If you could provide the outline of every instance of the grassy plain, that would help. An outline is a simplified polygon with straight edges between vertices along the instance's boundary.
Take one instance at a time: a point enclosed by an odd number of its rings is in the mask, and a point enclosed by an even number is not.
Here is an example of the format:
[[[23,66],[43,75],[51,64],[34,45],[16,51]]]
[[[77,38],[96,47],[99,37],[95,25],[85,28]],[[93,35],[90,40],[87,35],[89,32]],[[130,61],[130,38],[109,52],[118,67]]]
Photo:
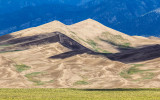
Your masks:
[[[160,100],[160,89],[42,89],[36,88],[38,89],[0,89],[0,100],[21,100]]]

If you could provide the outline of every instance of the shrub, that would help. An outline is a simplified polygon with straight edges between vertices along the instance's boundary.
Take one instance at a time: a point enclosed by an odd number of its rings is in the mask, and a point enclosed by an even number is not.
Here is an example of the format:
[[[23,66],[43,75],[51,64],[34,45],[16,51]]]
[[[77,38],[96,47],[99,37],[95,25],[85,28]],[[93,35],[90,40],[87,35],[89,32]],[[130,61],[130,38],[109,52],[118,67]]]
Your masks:
[[[18,72],[21,72],[29,69],[32,68],[26,65],[22,64],[20,65],[15,65],[16,68]]]

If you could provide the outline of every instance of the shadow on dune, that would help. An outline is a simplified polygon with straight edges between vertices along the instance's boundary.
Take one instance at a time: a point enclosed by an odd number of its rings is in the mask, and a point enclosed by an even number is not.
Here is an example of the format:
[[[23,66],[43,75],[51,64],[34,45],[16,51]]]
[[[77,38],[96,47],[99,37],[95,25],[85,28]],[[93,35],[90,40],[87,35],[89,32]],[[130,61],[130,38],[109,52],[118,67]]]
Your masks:
[[[63,59],[74,56],[80,54],[88,53],[92,52],[87,50],[83,49],[85,50],[76,50],[63,53],[59,54],[60,55],[55,55],[49,58],[54,59]]]
[[[112,54],[107,56],[109,59],[116,61],[124,62],[125,63],[129,63],[138,62],[150,60],[157,58],[159,58],[160,56],[160,45],[156,44],[158,45],[154,45],[141,48],[134,49],[130,50],[122,51],[119,53]]]
[[[52,32],[54,33],[50,33],[38,35],[15,38],[10,35],[5,35],[0,37],[0,45],[7,45],[9,44],[11,46],[7,46],[0,49],[0,52],[4,52],[21,50],[25,50],[30,48],[30,46],[46,44],[50,43],[54,43],[58,42],[65,47],[71,50],[71,51],[57,55],[54,55],[48,58],[55,59],[64,59],[69,57],[74,56],[78,54],[83,54],[85,53],[94,55],[103,56],[110,59],[110,60],[119,61],[125,63],[131,63],[145,61],[154,59],[160,57],[160,45],[153,45],[141,48],[133,48],[125,49],[117,48],[121,51],[118,53],[112,54],[102,53],[98,53],[91,50],[85,47],[79,43],[67,36],[59,32]]]
[[[0,41],[0,46],[3,46],[3,48],[0,48],[0,52],[4,53],[7,52],[21,51],[26,50],[31,48],[29,47],[36,46],[45,44],[54,43],[55,43],[59,41],[59,38],[56,32],[55,33],[51,33],[43,35],[38,35],[30,36],[15,38],[10,36],[4,35],[6,36],[1,36],[0,39],[4,37],[6,37],[6,40],[4,40]]]
[[[0,36],[0,42],[13,38],[14,37],[8,34],[6,35]]]
[[[131,88],[129,89],[130,88],[127,89],[119,88],[115,89],[80,89],[78,90],[87,91],[155,91],[160,92],[160,89],[149,89],[151,88],[145,89],[141,88],[137,89],[132,88],[134,89]]]
[[[53,43],[59,41],[58,39],[59,39],[56,32],[54,33],[47,33],[43,35],[44,34],[40,35],[36,35],[23,37],[15,38],[9,35],[5,35],[0,37],[0,39],[4,37],[6,38],[5,41],[0,41],[1,46],[2,45],[7,44],[15,45],[13,44],[23,44],[24,47],[25,43],[27,45],[36,45],[46,43],[44,42]]]
[[[73,51],[71,51],[57,55],[55,55],[49,58],[56,59],[64,59],[69,57],[74,56],[78,54],[83,54],[85,53],[95,55],[103,56],[109,58],[110,60],[119,61],[125,63],[132,63],[144,61],[151,60],[157,58],[159,58],[160,56],[160,45],[156,44],[158,45],[152,45],[140,48],[135,48],[123,49],[123,50],[120,48],[117,49],[121,49],[119,53],[114,53],[116,54],[110,53],[111,54],[107,53],[101,53],[95,52],[87,48],[70,38],[60,33],[62,35],[61,38],[63,41],[60,42],[60,44],[72,50]]]
[[[68,57],[74,56],[78,54],[83,54],[85,53],[94,55],[103,56],[109,58],[110,60],[119,61],[125,63],[132,63],[144,61],[151,60],[157,58],[159,58],[160,56],[160,45],[152,45],[154,46],[149,46],[147,47],[134,49],[132,50],[128,50],[122,51],[119,53],[111,54],[103,53],[99,53],[92,51],[88,49],[80,50],[75,50],[68,52],[57,55],[55,55],[49,58],[56,59],[64,59]]]

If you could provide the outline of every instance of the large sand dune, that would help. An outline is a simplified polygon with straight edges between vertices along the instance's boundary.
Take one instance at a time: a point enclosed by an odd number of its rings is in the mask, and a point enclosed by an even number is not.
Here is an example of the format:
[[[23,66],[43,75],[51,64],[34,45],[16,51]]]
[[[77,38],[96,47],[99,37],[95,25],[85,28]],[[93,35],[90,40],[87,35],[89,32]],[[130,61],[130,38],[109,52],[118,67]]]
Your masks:
[[[70,26],[65,25],[57,21],[56,21],[39,26],[20,31],[4,36],[0,37],[0,86],[7,88],[13,87],[22,88],[30,88],[34,87],[36,88],[40,87],[47,88],[118,88],[131,87],[129,88],[138,87],[160,87],[159,72],[160,65],[159,58],[159,45],[155,44],[160,44],[160,40],[156,39],[151,39],[143,37],[135,36],[129,36],[123,33],[116,31],[101,24],[93,20],[89,19]],[[149,55],[153,56],[149,59],[145,59],[145,57],[151,56]]]

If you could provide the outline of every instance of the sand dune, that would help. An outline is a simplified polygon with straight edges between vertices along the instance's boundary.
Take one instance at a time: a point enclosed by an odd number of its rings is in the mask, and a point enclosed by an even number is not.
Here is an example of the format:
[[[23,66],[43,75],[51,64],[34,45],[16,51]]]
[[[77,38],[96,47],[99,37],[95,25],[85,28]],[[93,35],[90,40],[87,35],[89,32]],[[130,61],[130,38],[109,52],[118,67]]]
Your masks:
[[[19,88],[39,88],[37,87],[46,88],[122,88],[147,87],[160,87],[159,83],[160,83],[159,69],[160,65],[159,58],[159,45],[155,44],[160,44],[160,40],[156,39],[149,39],[144,37],[134,36],[130,36],[107,27],[91,19],[89,19],[73,25],[67,26],[62,23],[55,21],[36,27],[31,28],[13,33],[5,36],[0,37],[0,87],[10,88],[14,87]],[[146,57],[149,58],[150,55],[152,55],[151,59],[145,59]],[[124,61],[132,61],[127,63]],[[15,65],[18,65],[18,70]]]

